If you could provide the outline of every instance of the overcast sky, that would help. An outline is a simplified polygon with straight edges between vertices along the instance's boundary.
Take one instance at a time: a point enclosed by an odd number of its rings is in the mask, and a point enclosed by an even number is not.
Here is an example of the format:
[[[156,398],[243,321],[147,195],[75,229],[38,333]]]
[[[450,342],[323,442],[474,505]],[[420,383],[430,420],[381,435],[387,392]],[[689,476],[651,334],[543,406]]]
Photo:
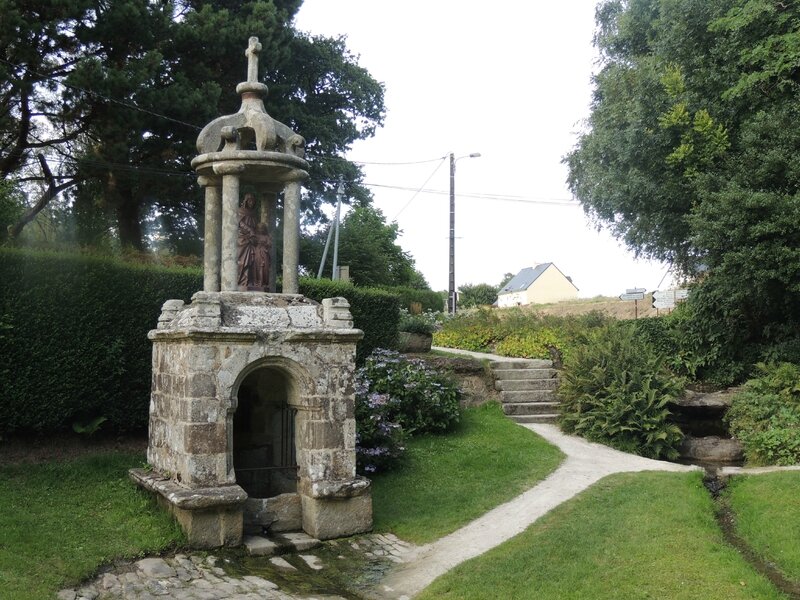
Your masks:
[[[638,261],[606,232],[597,232],[567,189],[563,156],[573,147],[589,111],[591,76],[596,57],[592,42],[595,0],[564,0],[557,2],[446,0],[406,0],[402,3],[376,0],[305,0],[296,20],[296,27],[313,34],[346,35],[348,48],[359,57],[359,63],[386,86],[387,121],[372,139],[356,143],[347,158],[372,163],[431,162],[409,165],[365,164],[366,180],[374,194],[375,204],[390,222],[396,219],[403,233],[398,243],[411,255],[433,289],[448,289],[449,162],[438,159],[453,151],[458,156],[481,152],[481,158],[463,158],[456,163],[456,284],[499,283],[503,274],[544,262],[552,262],[575,282],[582,296],[617,295],[634,286],[655,290],[668,268],[660,263]]]

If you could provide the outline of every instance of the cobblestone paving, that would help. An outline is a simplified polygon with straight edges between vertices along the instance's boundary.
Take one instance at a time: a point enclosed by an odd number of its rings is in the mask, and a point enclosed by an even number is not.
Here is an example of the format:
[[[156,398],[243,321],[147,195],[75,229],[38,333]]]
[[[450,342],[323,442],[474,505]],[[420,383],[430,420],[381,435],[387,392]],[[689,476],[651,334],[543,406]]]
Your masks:
[[[58,600],[155,600],[162,598],[181,600],[254,600],[258,599],[277,600],[344,600],[345,596],[326,594],[299,594],[288,589],[281,589],[278,585],[263,577],[254,575],[236,576],[230,575],[222,568],[223,560],[212,555],[194,554],[178,554],[161,558],[147,558],[134,562],[119,563],[106,572],[76,588],[60,590]],[[389,534],[375,534],[330,542],[322,547],[335,553],[347,547],[350,558],[363,561],[364,565],[377,562],[401,563],[403,559],[414,547]],[[314,572],[324,572],[327,564],[312,552],[296,555],[307,566],[310,578]],[[284,572],[298,571],[287,559],[292,557],[285,556],[263,557],[263,561]],[[350,599],[355,596],[354,592],[342,590]]]

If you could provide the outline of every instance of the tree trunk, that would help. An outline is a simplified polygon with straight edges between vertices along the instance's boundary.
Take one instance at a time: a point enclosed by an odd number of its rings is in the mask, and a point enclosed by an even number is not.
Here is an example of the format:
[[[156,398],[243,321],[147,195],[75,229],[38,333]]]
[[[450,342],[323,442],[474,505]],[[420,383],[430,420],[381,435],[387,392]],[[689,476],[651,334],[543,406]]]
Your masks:
[[[142,229],[140,219],[140,205],[130,189],[119,190],[118,203],[116,207],[117,222],[121,245],[127,247],[143,252],[145,248]]]

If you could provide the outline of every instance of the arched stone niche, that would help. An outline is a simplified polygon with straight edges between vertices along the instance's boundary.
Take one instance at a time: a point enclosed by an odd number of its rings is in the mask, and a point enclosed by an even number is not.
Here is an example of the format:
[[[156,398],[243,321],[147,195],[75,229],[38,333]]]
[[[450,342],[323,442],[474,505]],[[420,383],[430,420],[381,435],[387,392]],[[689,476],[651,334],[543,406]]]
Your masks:
[[[188,306],[179,300],[166,302],[157,328],[148,334],[153,343],[153,384],[151,396],[148,459],[153,471],[132,475],[144,486],[157,491],[184,527],[192,545],[209,547],[240,544],[243,529],[277,531],[300,529],[322,540],[371,530],[372,516],[369,481],[355,475],[354,363],[356,343],[364,334],[352,327],[348,304],[343,298],[326,299],[322,305],[298,295],[234,292],[197,292]],[[288,480],[259,481],[243,469],[268,469],[291,459],[293,450],[296,466],[293,490]]]

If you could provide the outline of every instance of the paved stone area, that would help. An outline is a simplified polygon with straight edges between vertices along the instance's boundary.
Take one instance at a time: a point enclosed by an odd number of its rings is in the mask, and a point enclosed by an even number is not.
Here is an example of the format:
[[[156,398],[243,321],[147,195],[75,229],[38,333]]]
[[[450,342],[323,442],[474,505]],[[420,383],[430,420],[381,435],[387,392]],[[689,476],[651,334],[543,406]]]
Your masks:
[[[300,594],[284,589],[269,579],[255,575],[233,576],[226,573],[224,559],[199,553],[195,554],[181,554],[160,558],[147,558],[133,562],[119,564],[91,581],[77,588],[60,590],[58,600],[156,600],[160,598],[180,600],[264,600],[345,600],[344,596],[325,594]],[[372,534],[327,542],[328,556],[335,556],[339,550],[348,549],[350,557],[355,556],[363,560],[364,565],[377,562],[396,563],[413,547],[392,535]],[[328,566],[327,561],[312,553],[303,552],[293,564],[286,560],[289,556],[263,557],[263,561],[279,571],[313,577],[315,573],[323,573]],[[355,597],[348,592],[348,598]]]

